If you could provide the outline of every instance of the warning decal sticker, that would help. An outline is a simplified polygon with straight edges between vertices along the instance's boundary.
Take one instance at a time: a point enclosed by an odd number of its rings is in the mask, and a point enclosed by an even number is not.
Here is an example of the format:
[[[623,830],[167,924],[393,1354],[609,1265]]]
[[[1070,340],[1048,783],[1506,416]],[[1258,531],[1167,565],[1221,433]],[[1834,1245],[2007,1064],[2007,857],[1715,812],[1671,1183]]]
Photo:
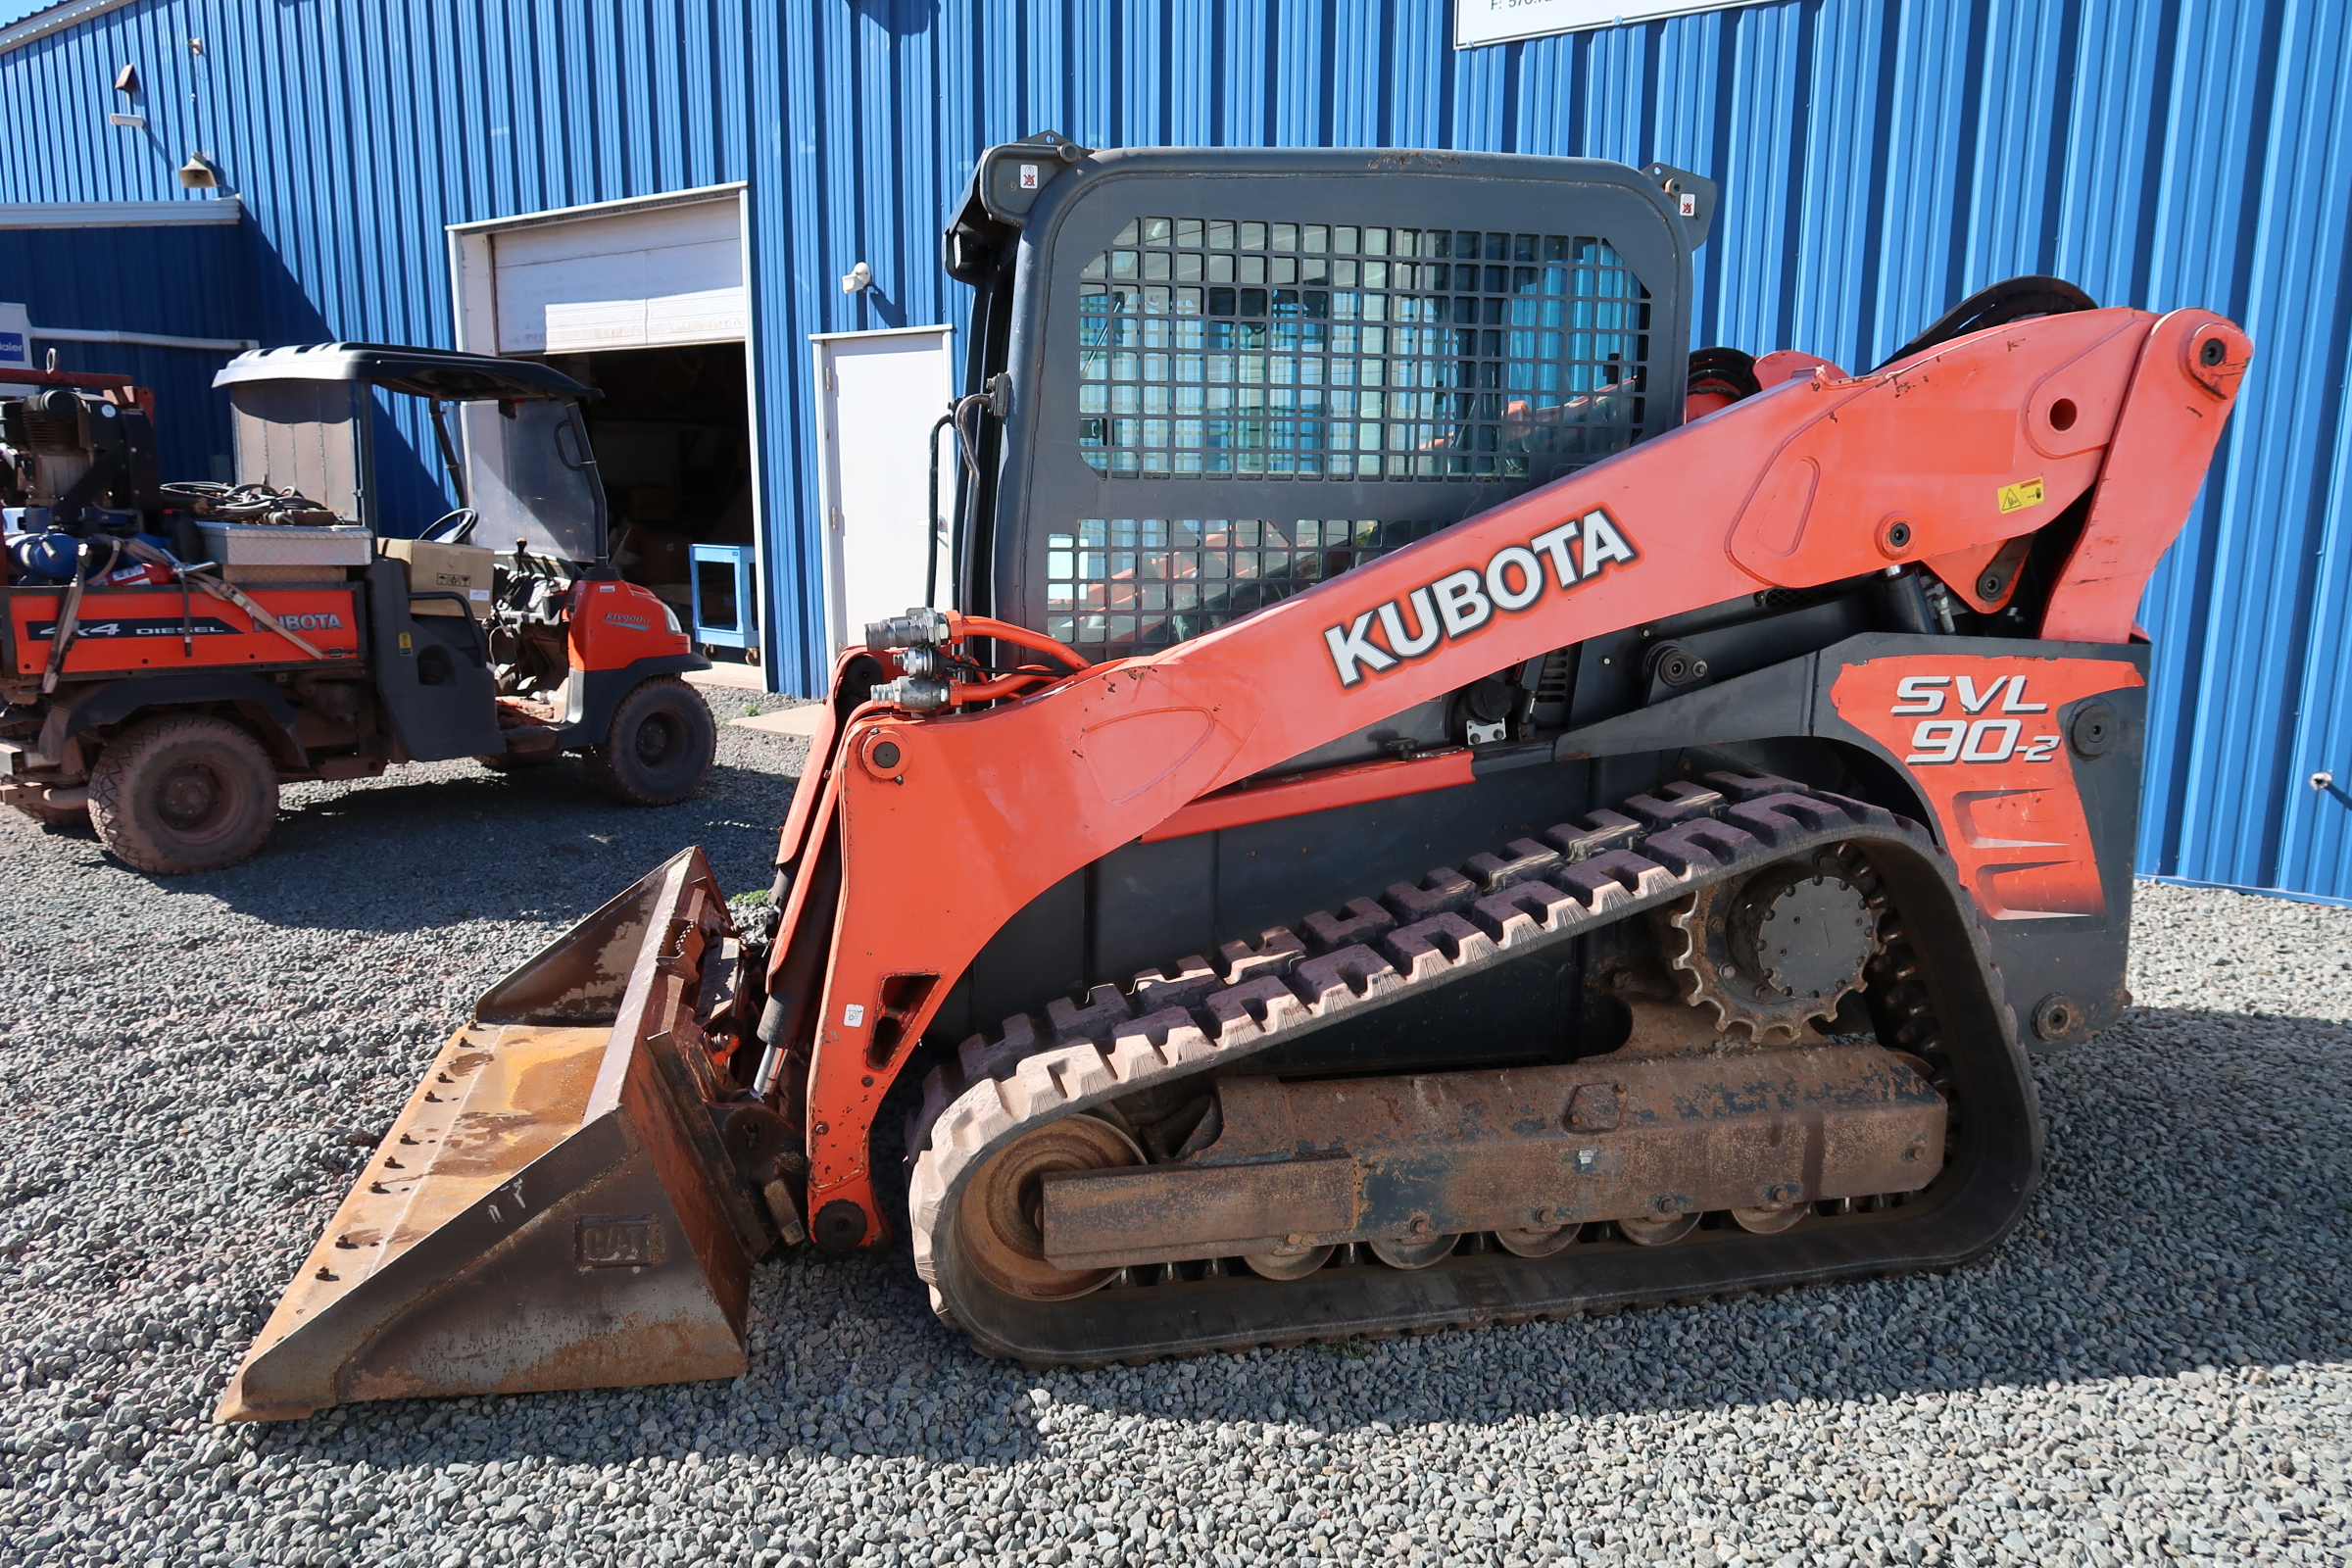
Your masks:
[[[1997,493],[1998,509],[2000,513],[2007,514],[2040,505],[2044,499],[2044,479],[2040,475],[2018,483],[2000,487]]]

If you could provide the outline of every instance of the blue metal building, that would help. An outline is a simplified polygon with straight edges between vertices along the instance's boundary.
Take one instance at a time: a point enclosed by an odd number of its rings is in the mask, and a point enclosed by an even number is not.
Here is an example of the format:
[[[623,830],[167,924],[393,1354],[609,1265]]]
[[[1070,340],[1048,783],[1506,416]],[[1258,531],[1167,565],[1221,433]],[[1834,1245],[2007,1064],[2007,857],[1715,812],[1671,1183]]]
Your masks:
[[[2214,307],[2248,326],[2260,354],[2211,479],[2142,612],[2158,648],[2142,868],[2183,879],[2352,899],[2352,685],[2345,629],[2352,591],[2352,410],[2344,395],[2352,333],[2352,13],[2338,0],[1785,0],[1461,51],[1441,0],[791,0],[665,6],[636,0],[71,1],[0,32],[0,204],[239,201],[236,226],[0,229],[0,297],[24,296],[34,319],[280,342],[332,338],[453,342],[452,225],[710,187],[742,187],[768,667],[781,689],[808,691],[823,671],[810,376],[803,345],[808,333],[962,319],[965,302],[937,266],[937,227],[982,146],[1050,125],[1088,145],[1412,145],[1663,160],[1720,179],[1725,201],[1703,258],[1694,317],[1700,341],[1811,350],[1849,367],[1872,364],[1964,294],[2012,273],[2057,272],[2110,305]],[[61,343],[66,364],[135,370],[187,408],[214,362],[190,351]],[[220,192],[182,192],[172,171],[198,149],[220,170]],[[191,467],[217,434],[201,413],[174,437]],[[857,260],[872,264],[876,287],[846,297],[835,281]],[[143,82],[133,103],[112,85],[126,63]],[[437,505],[425,464],[399,479]]]

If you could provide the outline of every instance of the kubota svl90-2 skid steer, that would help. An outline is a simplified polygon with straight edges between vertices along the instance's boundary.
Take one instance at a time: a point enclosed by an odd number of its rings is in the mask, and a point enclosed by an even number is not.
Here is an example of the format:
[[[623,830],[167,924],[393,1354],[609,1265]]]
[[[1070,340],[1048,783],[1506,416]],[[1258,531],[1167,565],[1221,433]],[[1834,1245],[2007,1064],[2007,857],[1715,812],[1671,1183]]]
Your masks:
[[[1962,1263],[1998,1243],[2034,1187],[2041,1139],[2024,1047],[2078,1039],[2113,1018],[2122,996],[2147,656],[2132,609],[2197,491],[2251,352],[2240,329],[2208,312],[2103,309],[2052,278],[1989,288],[1864,375],[1795,354],[1687,353],[1690,272],[1715,192],[1694,175],[1577,160],[1416,152],[1087,150],[1046,136],[990,150],[947,236],[948,270],[977,288],[954,602],[878,624],[845,654],[781,839],[774,931],[739,931],[697,851],[656,870],[485,996],[371,1160],[226,1394],[225,1418],[292,1417],[339,1400],[666,1381],[739,1373],[750,1264],[780,1243],[843,1250],[907,1238],[938,1311],[992,1355],[1077,1365],[1558,1314]]]

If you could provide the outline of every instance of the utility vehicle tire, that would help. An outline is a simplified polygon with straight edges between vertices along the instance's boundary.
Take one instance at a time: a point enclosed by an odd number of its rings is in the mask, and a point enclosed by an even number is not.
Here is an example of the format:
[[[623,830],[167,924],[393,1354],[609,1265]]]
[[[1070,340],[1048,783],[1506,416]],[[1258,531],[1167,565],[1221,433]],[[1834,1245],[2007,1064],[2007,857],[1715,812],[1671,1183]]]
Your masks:
[[[118,858],[140,870],[169,875],[220,869],[255,854],[273,827],[279,802],[278,781],[270,757],[252,736],[224,719],[199,714],[158,716],[137,724],[108,744],[91,775],[90,815],[103,846]]]
[[[86,831],[90,825],[89,809],[85,807],[70,807],[66,808],[22,804],[14,806],[15,809],[45,827],[65,832]]]
[[[584,753],[591,775],[602,790],[626,805],[664,806],[684,801],[699,791],[715,756],[716,724],[704,698],[692,686],[675,676],[654,676],[640,683],[618,703],[605,741]]]

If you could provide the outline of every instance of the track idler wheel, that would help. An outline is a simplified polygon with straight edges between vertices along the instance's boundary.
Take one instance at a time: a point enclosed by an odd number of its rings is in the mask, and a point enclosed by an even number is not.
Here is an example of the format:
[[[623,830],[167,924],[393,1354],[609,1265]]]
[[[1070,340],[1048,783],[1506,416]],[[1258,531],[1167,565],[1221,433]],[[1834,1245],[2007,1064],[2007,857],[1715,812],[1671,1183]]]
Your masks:
[[[1125,1133],[1094,1115],[1070,1115],[1039,1127],[994,1156],[974,1175],[964,1197],[958,1239],[973,1269],[1000,1291],[1026,1299],[1051,1302],[1071,1299],[1100,1289],[1116,1276],[1117,1269],[1063,1270],[1045,1259],[1041,1222],[1044,1179],[1051,1174],[1144,1164],[1143,1152]]]
[[[1731,1218],[1741,1229],[1754,1234],[1771,1235],[1787,1231],[1805,1217],[1810,1211],[1809,1205],[1800,1200],[1801,1194],[1789,1191],[1787,1201],[1773,1204],[1748,1207],[1737,1207],[1729,1210]]]

